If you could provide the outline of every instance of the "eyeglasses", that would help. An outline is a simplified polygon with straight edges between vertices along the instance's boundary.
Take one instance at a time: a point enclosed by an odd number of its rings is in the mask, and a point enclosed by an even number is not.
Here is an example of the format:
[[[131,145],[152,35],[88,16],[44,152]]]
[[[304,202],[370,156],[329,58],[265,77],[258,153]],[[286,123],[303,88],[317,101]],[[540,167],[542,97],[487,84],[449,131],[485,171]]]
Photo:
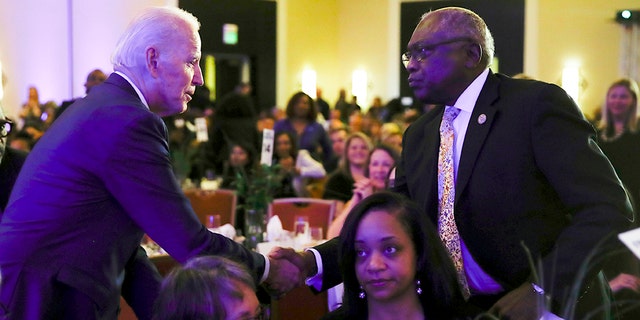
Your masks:
[[[0,138],[6,138],[11,130],[11,125],[12,127],[13,123],[11,120],[7,119],[2,119],[4,120],[0,120]]]
[[[433,54],[438,47],[444,45],[462,41],[473,42],[474,40],[470,38],[466,37],[458,37],[447,40],[429,45],[418,46],[402,54],[401,59],[406,69],[411,59],[414,58],[418,63],[423,61]]]

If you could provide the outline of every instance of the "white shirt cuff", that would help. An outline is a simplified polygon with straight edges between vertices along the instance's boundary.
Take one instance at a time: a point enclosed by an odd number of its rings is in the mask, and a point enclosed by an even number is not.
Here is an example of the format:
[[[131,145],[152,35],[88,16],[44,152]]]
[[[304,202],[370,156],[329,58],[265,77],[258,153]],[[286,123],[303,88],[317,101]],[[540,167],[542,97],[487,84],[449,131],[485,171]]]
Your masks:
[[[323,276],[322,260],[321,256],[317,250],[312,248],[308,248],[304,250],[307,251],[311,251],[314,255],[317,268],[318,272],[314,275],[310,277],[309,277],[305,280],[305,284],[312,287],[318,291],[322,290],[322,274]]]
[[[259,283],[261,284],[262,283],[268,278],[270,269],[270,263],[269,258],[264,254],[260,254],[264,257],[265,261],[265,264],[264,271]]]

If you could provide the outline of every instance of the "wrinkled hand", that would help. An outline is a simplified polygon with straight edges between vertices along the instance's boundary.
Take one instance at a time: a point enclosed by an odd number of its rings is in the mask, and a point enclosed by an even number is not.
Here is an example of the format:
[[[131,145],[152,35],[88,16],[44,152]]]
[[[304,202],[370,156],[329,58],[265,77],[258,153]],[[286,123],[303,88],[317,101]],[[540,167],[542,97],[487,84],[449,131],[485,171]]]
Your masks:
[[[269,275],[265,281],[264,286],[268,291],[270,295],[278,299],[288,292],[301,284],[300,279],[301,279],[300,270],[297,266],[285,259],[277,259],[269,258],[270,266]]]
[[[610,287],[613,292],[617,292],[623,289],[629,289],[639,293],[640,285],[640,278],[636,277],[636,276],[624,273],[620,273],[620,274],[610,281],[609,282]]]
[[[496,316],[500,319],[536,320],[540,319],[544,311],[544,297],[536,293],[533,289],[531,284],[527,282],[510,292],[495,303],[489,311],[489,313]]]

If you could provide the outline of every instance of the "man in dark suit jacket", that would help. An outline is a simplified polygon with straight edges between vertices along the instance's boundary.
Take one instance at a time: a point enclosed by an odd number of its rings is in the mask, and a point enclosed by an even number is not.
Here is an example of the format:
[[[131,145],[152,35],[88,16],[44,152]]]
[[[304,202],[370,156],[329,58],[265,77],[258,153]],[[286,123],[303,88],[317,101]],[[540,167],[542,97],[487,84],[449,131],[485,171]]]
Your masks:
[[[157,295],[157,272],[138,246],[145,232],[178,261],[182,263],[195,256],[207,254],[222,255],[244,263],[252,270],[257,283],[266,278],[271,288],[277,290],[282,282],[276,275],[290,276],[297,270],[279,261],[270,262],[263,257],[220,235],[209,232],[199,221],[172,173],[168,148],[166,127],[160,117],[184,111],[196,86],[204,83],[199,64],[201,44],[196,17],[180,9],[167,7],[149,9],[131,23],[113,53],[114,72],[103,85],[96,87],[53,125],[30,154],[21,171],[0,224],[0,269],[2,273],[0,292],[0,318],[25,319],[116,319],[121,291],[135,295],[151,310],[149,305]]]
[[[438,179],[439,129],[445,108],[457,108],[462,110],[454,122],[456,171],[454,215],[461,240],[465,275],[471,291],[470,303],[497,316],[514,319],[540,319],[539,297],[546,296],[552,300],[551,311],[571,319],[572,313],[561,309],[599,290],[587,287],[601,266],[600,256],[618,244],[614,236],[628,228],[632,214],[629,200],[611,166],[594,141],[594,131],[570,97],[558,86],[536,81],[515,79],[492,73],[488,68],[494,52],[493,40],[483,20],[473,12],[459,8],[446,8],[426,13],[414,32],[403,60],[409,73],[409,83],[418,99],[426,103],[446,105],[423,116],[408,129],[403,140],[403,154],[396,173],[396,190],[407,195],[421,206],[432,223],[438,224]],[[338,282],[335,242],[316,248],[323,262],[322,287],[326,288]],[[317,272],[311,252],[297,258],[284,251],[274,255],[291,257],[308,275]],[[525,247],[531,254],[539,269],[532,270]],[[586,307],[595,309],[601,305],[593,304]],[[585,311],[578,308],[579,318]]]

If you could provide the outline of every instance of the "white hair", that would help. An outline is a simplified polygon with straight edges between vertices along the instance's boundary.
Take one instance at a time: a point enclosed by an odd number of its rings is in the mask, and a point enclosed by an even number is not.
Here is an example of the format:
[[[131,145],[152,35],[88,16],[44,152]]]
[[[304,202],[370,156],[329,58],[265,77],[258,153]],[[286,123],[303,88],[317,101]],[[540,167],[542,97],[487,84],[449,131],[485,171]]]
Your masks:
[[[147,9],[131,21],[124,33],[120,38],[111,57],[111,61],[116,71],[119,67],[132,68],[137,66],[144,65],[145,55],[146,49],[151,46],[160,47],[171,46],[173,41],[177,36],[181,36],[181,29],[186,24],[194,31],[199,31],[200,24],[196,17],[184,10],[174,7],[153,7]]]

